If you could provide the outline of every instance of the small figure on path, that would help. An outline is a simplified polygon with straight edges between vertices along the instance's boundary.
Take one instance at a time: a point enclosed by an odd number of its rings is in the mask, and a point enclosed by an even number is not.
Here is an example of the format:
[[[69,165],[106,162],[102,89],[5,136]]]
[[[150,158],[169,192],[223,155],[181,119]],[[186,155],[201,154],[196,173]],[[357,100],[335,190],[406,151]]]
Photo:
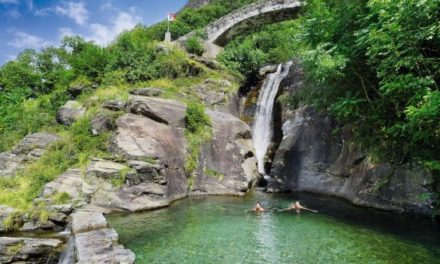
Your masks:
[[[319,211],[314,210],[304,207],[297,201],[295,203],[291,203],[288,208],[281,210],[280,211],[296,210],[294,211],[299,214],[302,211],[300,210],[305,210],[310,211],[316,213]]]

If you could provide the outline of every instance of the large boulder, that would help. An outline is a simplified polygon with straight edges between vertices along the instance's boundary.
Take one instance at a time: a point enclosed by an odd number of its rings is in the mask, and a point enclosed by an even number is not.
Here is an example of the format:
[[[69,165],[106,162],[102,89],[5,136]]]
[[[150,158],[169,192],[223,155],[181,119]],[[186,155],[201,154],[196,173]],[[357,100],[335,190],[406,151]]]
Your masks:
[[[96,114],[93,118],[91,122],[92,129],[91,130],[92,134],[96,136],[102,134],[102,133],[114,130],[116,127],[115,122],[112,116],[106,114],[101,112],[101,113]]]
[[[67,247],[66,251],[74,252],[76,261],[77,264],[100,263],[130,264],[135,262],[135,256],[133,252],[118,244],[118,235],[114,229],[107,228],[107,222],[103,214],[95,212],[83,210],[79,210],[72,215],[72,231],[74,235],[73,239],[74,243],[72,243],[73,249]]]
[[[192,195],[217,195],[221,194],[244,195],[249,189],[257,178],[258,174],[256,166],[256,160],[254,156],[254,150],[251,138],[251,133],[248,126],[244,122],[232,115],[226,113],[211,111],[206,111],[212,120],[213,128],[213,136],[211,141],[202,148],[197,175],[194,183]]]
[[[76,101],[67,101],[66,104],[59,109],[56,115],[56,119],[58,123],[69,126],[75,122],[77,120],[84,116],[86,110],[81,104]]]
[[[73,199],[81,198],[82,194],[82,182],[83,184],[82,174],[81,170],[77,169],[69,169],[58,177],[58,178],[51,182],[46,184],[43,189],[42,196],[45,197],[49,197],[57,193],[66,193]]]
[[[178,101],[147,97],[137,96],[131,96],[128,102],[127,106],[130,112],[134,114],[141,115],[149,118],[153,120],[167,125],[180,126],[184,126],[184,121],[186,110],[186,105]]]
[[[53,264],[58,263],[59,252],[60,248],[63,243],[62,241],[57,239],[37,238],[8,237],[0,237],[0,263],[46,263]]]
[[[87,211],[76,211],[72,216],[72,231],[75,235],[76,234],[89,231],[98,229],[107,228],[107,222],[105,218],[102,213],[99,213]]]
[[[16,172],[24,167],[27,163],[38,160],[42,156],[49,145],[59,140],[58,136],[53,134],[42,132],[37,133],[29,134],[20,141],[11,151],[7,152],[0,153],[0,176],[9,177],[14,176]]]

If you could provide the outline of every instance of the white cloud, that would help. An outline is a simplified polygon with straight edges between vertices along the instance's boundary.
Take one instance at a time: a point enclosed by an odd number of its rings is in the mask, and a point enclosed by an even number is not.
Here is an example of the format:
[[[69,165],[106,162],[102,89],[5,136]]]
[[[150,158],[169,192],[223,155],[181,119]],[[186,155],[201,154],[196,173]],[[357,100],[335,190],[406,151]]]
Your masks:
[[[31,48],[36,49],[41,48],[47,46],[48,46],[52,43],[46,41],[39,37],[23,32],[16,32],[14,35],[14,39],[7,43],[8,45],[18,49]]]
[[[66,16],[73,19],[76,23],[80,25],[84,25],[87,21],[89,18],[89,13],[87,9],[85,7],[84,3],[79,3],[67,2],[69,3],[65,3],[61,6],[56,6],[54,10],[57,14]]]
[[[119,34],[125,30],[133,29],[141,20],[141,18],[135,15],[125,12],[120,12],[116,19],[112,22],[110,26],[107,26],[100,24],[95,23],[90,25],[90,28],[92,32],[92,35],[87,37],[88,40],[92,40],[99,44],[103,45],[108,44]]]
[[[0,0],[0,3],[3,4],[18,4],[18,0]]]
[[[63,27],[58,29],[59,33],[59,38],[61,41],[64,37],[68,36],[72,36],[76,35],[74,34],[72,29],[71,28],[67,28]]]

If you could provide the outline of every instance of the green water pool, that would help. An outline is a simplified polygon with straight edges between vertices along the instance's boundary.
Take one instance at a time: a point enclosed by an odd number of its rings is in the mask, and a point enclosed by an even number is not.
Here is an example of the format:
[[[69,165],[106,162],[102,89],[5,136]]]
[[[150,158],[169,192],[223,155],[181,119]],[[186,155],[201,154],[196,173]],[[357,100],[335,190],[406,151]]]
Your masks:
[[[440,234],[439,225],[428,220],[402,216],[353,206],[341,200],[329,197],[306,194],[286,195],[274,195],[255,193],[243,198],[223,197],[190,198],[175,203],[169,208],[150,212],[127,215],[112,215],[108,217],[109,224],[119,232],[120,242],[133,251],[137,257],[136,263],[291,263],[428,263],[440,263]],[[294,199],[309,207],[319,210],[319,213],[270,212],[257,214],[243,212],[253,206],[258,199],[264,206],[270,208],[284,208]]]

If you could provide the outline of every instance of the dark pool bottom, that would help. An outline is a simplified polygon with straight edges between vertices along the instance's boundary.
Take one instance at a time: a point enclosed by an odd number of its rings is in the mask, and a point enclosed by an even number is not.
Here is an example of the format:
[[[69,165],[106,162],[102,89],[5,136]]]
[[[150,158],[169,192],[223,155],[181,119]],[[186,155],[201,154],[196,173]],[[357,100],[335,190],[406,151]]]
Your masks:
[[[127,215],[113,215],[108,218],[110,225],[119,232],[120,242],[137,254],[137,263],[296,263],[418,263],[440,263],[440,234],[439,225],[425,219],[417,219],[353,206],[344,201],[330,197],[306,194],[286,195],[270,195],[257,192],[244,198],[222,197],[190,198],[175,203],[169,208],[150,212]],[[304,212],[298,215],[293,212],[246,213],[245,210],[253,207],[258,199],[268,208],[285,208],[292,200],[298,200],[308,207],[319,210],[319,213]]]

